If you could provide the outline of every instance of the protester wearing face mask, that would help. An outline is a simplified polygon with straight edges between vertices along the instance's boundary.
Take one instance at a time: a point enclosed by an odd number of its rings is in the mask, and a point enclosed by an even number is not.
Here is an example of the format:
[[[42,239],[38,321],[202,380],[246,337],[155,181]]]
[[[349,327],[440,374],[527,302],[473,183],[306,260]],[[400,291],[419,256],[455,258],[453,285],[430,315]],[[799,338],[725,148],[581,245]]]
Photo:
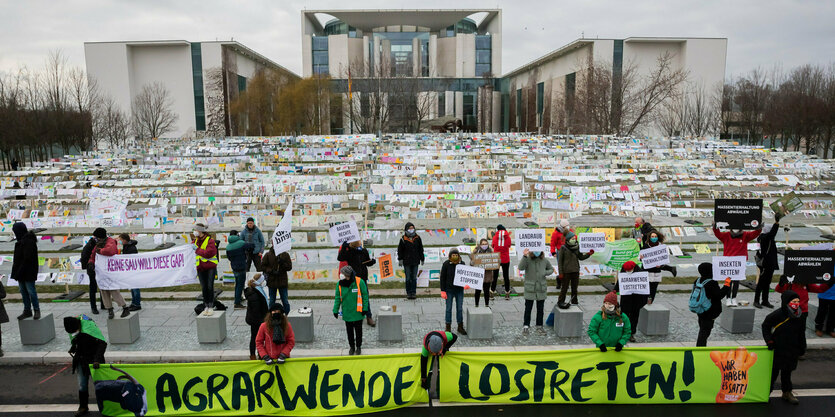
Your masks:
[[[405,232],[398,244],[397,256],[399,264],[404,270],[405,274],[405,286],[407,298],[411,300],[416,299],[416,294],[418,267],[424,263],[425,257],[421,236],[417,235],[415,227],[413,223],[407,222],[405,226]]]
[[[753,305],[757,308],[765,307],[770,308],[775,308],[768,300],[768,295],[774,272],[779,269],[776,242],[776,235],[779,230],[779,220],[782,216],[778,214],[773,225],[769,229],[764,231],[757,239],[760,245],[760,249],[757,253],[761,260],[759,266],[759,275],[756,286]]]
[[[633,238],[637,240],[639,244],[644,245],[648,238],[649,232],[654,228],[650,223],[645,221],[642,217],[636,217],[634,227],[632,234]]]
[[[340,279],[336,287],[335,297],[333,311],[334,318],[339,318],[340,310],[342,319],[345,323],[349,347],[349,355],[361,355],[362,339],[362,321],[365,316],[365,312],[369,309],[369,296],[366,282],[358,277],[350,266],[345,266],[340,271]]]
[[[338,255],[338,261],[345,261],[353,270],[355,275],[367,283],[368,277],[368,267],[372,266],[376,264],[376,260],[370,256],[368,250],[364,248],[361,241],[348,242],[344,243]],[[369,308],[365,313],[367,324],[372,327],[375,327],[376,323]]]
[[[270,312],[265,318],[259,329],[255,342],[259,356],[267,365],[278,364],[283,364],[287,358],[290,358],[291,351],[295,345],[295,339],[293,330],[284,312],[284,307],[279,303],[273,303],[270,308]]]
[[[518,266],[519,271],[524,271],[524,289],[525,307],[523,319],[523,334],[528,334],[531,317],[531,312],[534,301],[536,301],[536,329],[539,334],[545,334],[543,323],[544,303],[547,296],[547,281],[546,277],[554,273],[553,267],[545,257],[543,251],[532,251],[525,249],[521,260]]]
[[[565,301],[569,286],[571,290],[571,304],[578,304],[577,291],[579,283],[580,260],[588,259],[594,252],[593,250],[584,254],[579,252],[579,245],[575,233],[568,231],[565,236],[566,242],[561,248],[558,253],[558,279],[563,280],[560,295],[558,301],[558,307],[565,310],[571,306]]]
[[[504,281],[505,299],[509,301],[511,293],[509,270],[510,261],[509,252],[512,243],[510,234],[503,225],[498,225],[496,232],[493,236],[492,241],[492,249],[500,254],[500,265]],[[495,291],[496,287],[495,285],[491,286],[493,291]]]
[[[216,243],[208,234],[208,229],[204,224],[198,223],[193,228],[193,246],[196,256],[196,266],[198,278],[201,286],[203,301],[205,307],[203,313],[204,317],[213,315],[214,300],[214,279],[218,262],[218,256]]]
[[[788,290],[781,295],[781,308],[770,313],[762,323],[762,333],[768,349],[774,351],[771,386],[772,390],[778,375],[781,376],[782,399],[792,404],[800,403],[792,392],[791,372],[797,368],[798,358],[806,353],[805,323],[801,318],[802,314],[800,298],[794,291]]]
[[[490,289],[493,282],[496,277],[497,270],[485,270],[484,281],[482,289],[475,289],[475,306],[478,308],[481,294],[483,289],[484,297],[485,307],[489,307],[490,293]],[[492,250],[489,245],[487,239],[481,239],[478,245],[472,251],[473,254],[482,253],[492,253]],[[474,259],[471,258],[470,266],[474,265]]]
[[[746,260],[748,257],[748,251],[747,244],[757,238],[763,229],[761,223],[755,231],[744,232],[740,229],[732,229],[728,232],[720,232],[714,221],[712,226],[714,234],[723,244],[723,256],[745,256]],[[737,306],[738,303],[736,299],[739,287],[739,281],[734,281],[732,284],[731,294],[729,294],[726,306]]]
[[[652,304],[653,301],[657,292],[657,289],[662,279],[661,271],[670,271],[674,278],[677,274],[677,270],[675,266],[667,265],[663,265],[653,268],[647,269],[650,286],[650,292],[647,304]],[[647,239],[640,249],[648,249],[663,244],[665,239],[663,234],[653,228],[647,235]]]
[[[555,228],[553,233],[552,233],[550,245],[550,251],[551,255],[555,257],[558,263],[559,259],[558,256],[558,252],[565,243],[565,233],[570,232],[570,225],[568,219],[562,219],[559,224]],[[561,280],[557,278],[556,283],[556,287],[558,291],[561,287]]]
[[[261,274],[257,274],[247,282],[247,286],[244,290],[244,296],[247,300],[245,321],[250,327],[251,333],[249,349],[250,353],[250,360],[256,360],[256,338],[265,317],[268,313],[267,295],[263,288],[264,280]]]
[[[446,300],[445,309],[445,331],[451,331],[452,307],[454,302],[456,306],[456,316],[458,324],[457,330],[458,334],[467,335],[463,325],[463,302],[464,288],[454,284],[455,271],[457,267],[461,262],[459,251],[456,249],[451,249],[448,255],[448,259],[443,263],[440,275],[440,279],[441,297]]]
[[[647,303],[649,296],[644,294],[636,294],[623,295],[620,296],[620,304],[622,312],[628,317],[630,323],[632,323],[636,326],[639,319],[640,311]],[[627,261],[622,266],[620,272],[628,273],[643,272],[642,268],[638,267],[636,263],[632,261]],[[635,343],[634,333],[633,331],[631,335],[629,341]],[[615,291],[619,293],[619,280],[615,285]]]
[[[129,233],[121,233],[119,236],[119,240],[122,246],[121,254],[137,254],[138,252],[136,240],[131,239]],[[136,311],[141,310],[141,294],[140,289],[131,289],[131,303],[129,307],[129,311]]]
[[[695,280],[693,286],[695,291],[697,286],[701,287],[707,299],[706,309],[697,315],[699,328],[696,345],[698,347],[703,347],[707,345],[707,340],[711,333],[716,319],[722,312],[721,300],[730,292],[730,277],[724,281],[724,286],[720,288],[718,282],[713,279],[713,270],[712,263],[708,262],[704,262],[698,266],[698,270],[700,277]]]
[[[602,352],[606,352],[608,348],[614,348],[618,353],[626,345],[630,338],[632,331],[631,323],[627,315],[622,313],[619,307],[616,294],[613,290],[605,296],[602,309],[595,314],[589,323],[588,334],[590,338],[597,348]]]

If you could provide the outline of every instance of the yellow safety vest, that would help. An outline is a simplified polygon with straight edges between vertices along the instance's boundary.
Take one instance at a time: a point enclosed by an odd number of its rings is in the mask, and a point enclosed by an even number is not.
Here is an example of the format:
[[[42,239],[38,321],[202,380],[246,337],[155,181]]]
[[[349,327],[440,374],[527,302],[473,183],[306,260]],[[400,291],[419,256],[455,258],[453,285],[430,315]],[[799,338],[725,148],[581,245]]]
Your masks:
[[[199,266],[201,262],[213,263],[215,268],[219,262],[218,258],[217,253],[212,259],[202,257],[196,254],[196,266]],[[204,240],[200,247],[201,250],[206,250],[209,240],[208,235]]]
[[[357,294],[357,300],[356,307],[357,307],[356,311],[362,313],[363,311],[363,303],[362,299],[360,283],[360,279],[359,277],[355,277],[358,291]],[[340,297],[341,302],[343,302],[342,287],[341,285],[337,285],[339,289]]]

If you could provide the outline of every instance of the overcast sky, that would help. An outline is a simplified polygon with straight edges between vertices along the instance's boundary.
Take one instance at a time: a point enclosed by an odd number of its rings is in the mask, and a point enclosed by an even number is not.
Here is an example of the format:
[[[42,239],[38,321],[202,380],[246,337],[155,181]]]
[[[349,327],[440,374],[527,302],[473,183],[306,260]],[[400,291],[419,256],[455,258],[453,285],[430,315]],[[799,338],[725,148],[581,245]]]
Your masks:
[[[233,0],[0,0],[0,70],[11,70],[19,66],[40,67],[50,49],[62,49],[73,65],[84,66],[83,41],[182,39],[190,41],[234,39],[297,73],[301,73],[300,13],[303,8],[318,9],[362,8],[366,9],[459,8],[500,7],[503,11],[503,74],[580,37],[622,38],[636,36],[728,37],[726,77],[743,73],[757,66],[769,67],[780,63],[785,70],[806,63],[827,63],[835,60],[835,0],[699,0],[581,0],[449,1],[423,0],[351,1]]]

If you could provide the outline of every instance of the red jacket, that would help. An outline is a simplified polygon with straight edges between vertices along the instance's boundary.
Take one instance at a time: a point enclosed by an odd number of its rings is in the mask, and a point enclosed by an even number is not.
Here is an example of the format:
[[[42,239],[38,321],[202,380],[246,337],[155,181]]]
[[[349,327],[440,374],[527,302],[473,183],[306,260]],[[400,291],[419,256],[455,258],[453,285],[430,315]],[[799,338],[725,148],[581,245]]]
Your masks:
[[[89,261],[89,265],[95,265],[95,258],[97,253],[106,256],[112,256],[118,254],[118,246],[116,240],[108,236],[105,241],[105,245],[102,247],[95,246],[90,256]]]
[[[194,243],[197,247],[195,251],[196,255],[207,259],[211,259],[216,257],[218,252],[216,243],[212,238],[207,235],[202,239],[208,239],[208,243],[205,250],[200,249],[202,245],[203,241],[198,238]],[[202,271],[214,269],[218,266],[217,265],[209,262],[201,261],[197,267],[197,271]]]
[[[509,250],[512,244],[510,235],[507,230],[501,230],[496,232],[493,237],[492,243],[493,251],[500,253],[500,263],[510,263]]]
[[[723,244],[723,256],[744,256],[748,259],[748,254],[747,243],[757,238],[761,234],[761,229],[753,230],[755,231],[743,232],[742,237],[732,238],[730,232],[721,232],[715,228],[713,230],[714,234]]]
[[[800,302],[801,313],[808,313],[808,309],[809,295],[807,289],[804,285],[795,283],[789,284],[785,283],[780,283],[775,288],[775,292],[782,293],[788,289],[797,293]]]
[[[565,243],[565,239],[563,233],[556,228],[552,234],[550,246],[551,253],[552,255],[559,251],[559,250]]]
[[[273,344],[272,337],[267,327],[266,323],[262,323],[258,331],[256,338],[256,346],[258,353],[261,358],[265,358],[268,356],[274,359],[278,358],[282,352],[286,358],[289,358],[291,351],[295,345],[294,333],[288,320],[287,327],[287,331],[285,334],[285,344]]]

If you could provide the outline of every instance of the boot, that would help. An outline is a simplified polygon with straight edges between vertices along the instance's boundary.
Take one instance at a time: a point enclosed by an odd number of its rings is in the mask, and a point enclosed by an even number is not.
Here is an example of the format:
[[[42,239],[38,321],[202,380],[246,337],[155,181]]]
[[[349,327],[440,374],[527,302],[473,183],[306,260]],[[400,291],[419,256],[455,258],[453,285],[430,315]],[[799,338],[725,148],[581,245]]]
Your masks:
[[[672,272],[673,277],[676,277],[677,275],[677,267],[675,266],[671,266],[670,269],[671,274]]]
[[[776,307],[765,299],[761,304],[762,306],[766,308],[773,309]]]
[[[114,317],[115,317],[113,308],[109,308],[108,311],[108,319],[114,319]]]
[[[782,399],[787,402],[794,405],[798,405],[799,401],[792,392],[784,392],[782,395]]]
[[[91,308],[92,314],[99,314],[99,311],[95,304],[93,304],[95,303],[91,304]]]
[[[122,311],[120,315],[120,318],[124,318],[129,316],[131,311],[128,307],[129,306],[124,306]]]
[[[39,309],[35,309],[34,312],[33,319],[36,320],[40,319],[41,317],[41,313]]]
[[[250,355],[250,360],[256,360],[256,356],[254,355]]]
[[[362,354],[361,347],[357,346],[359,347],[356,348],[355,355],[360,355]]]
[[[78,391],[79,407],[74,416],[78,417],[87,414],[89,410],[88,405],[89,396],[89,392],[85,391]]]
[[[815,330],[815,333],[817,337],[823,337],[824,334],[823,331],[819,330]]]
[[[24,310],[22,314],[17,317],[17,320],[22,320],[33,316],[31,310]]]
[[[445,331],[447,332],[451,332],[451,323],[446,323],[445,326]]]
[[[349,356],[354,355],[356,351],[355,347],[351,346],[349,350]]]
[[[371,317],[367,317],[367,324],[372,327],[375,327],[376,325],[376,324],[375,320]]]
[[[457,332],[461,335],[467,335],[467,333],[464,328],[463,323],[458,322]]]

